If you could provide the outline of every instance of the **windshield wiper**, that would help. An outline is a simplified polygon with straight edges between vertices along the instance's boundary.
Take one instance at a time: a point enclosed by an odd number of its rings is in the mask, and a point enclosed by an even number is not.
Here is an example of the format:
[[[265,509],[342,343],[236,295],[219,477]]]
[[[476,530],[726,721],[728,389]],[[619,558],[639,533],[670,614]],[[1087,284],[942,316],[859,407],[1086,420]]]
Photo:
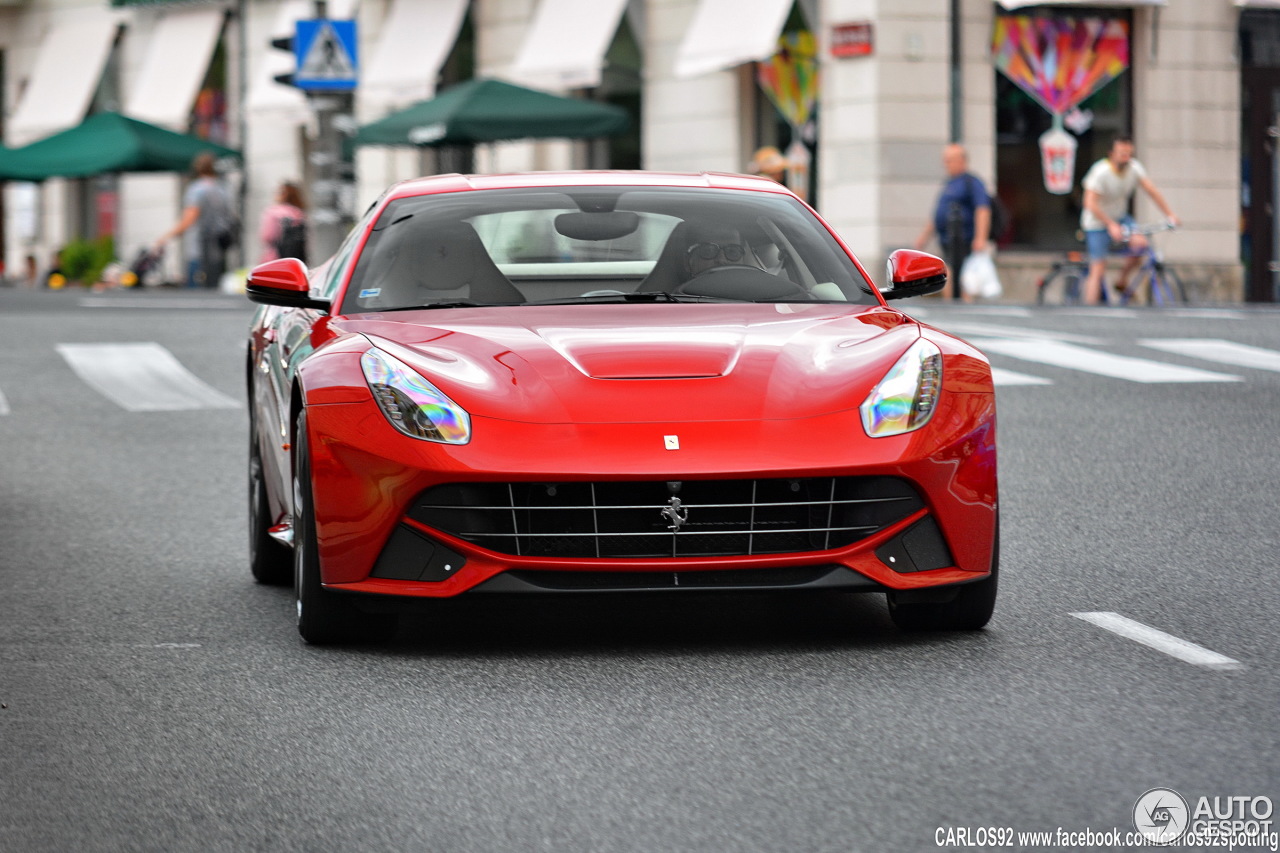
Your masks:
[[[637,292],[602,293],[531,302],[530,305],[560,305],[623,302],[628,303],[649,303],[736,302],[742,300],[672,293],[664,291]]]
[[[379,312],[386,312],[439,309],[474,307],[491,307],[519,305],[524,303],[503,303],[481,302],[470,300],[457,300],[455,301],[427,303],[374,309]]]

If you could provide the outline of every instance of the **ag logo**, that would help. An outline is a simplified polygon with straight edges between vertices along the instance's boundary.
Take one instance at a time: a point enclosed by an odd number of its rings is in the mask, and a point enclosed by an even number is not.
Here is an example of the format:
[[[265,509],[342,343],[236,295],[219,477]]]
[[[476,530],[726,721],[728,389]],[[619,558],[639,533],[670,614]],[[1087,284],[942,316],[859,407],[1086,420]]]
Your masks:
[[[1154,788],[1143,794],[1134,805],[1133,820],[1135,828],[1150,842],[1160,845],[1172,844],[1178,840],[1186,831],[1190,814],[1189,808],[1184,798],[1174,790],[1166,788]]]

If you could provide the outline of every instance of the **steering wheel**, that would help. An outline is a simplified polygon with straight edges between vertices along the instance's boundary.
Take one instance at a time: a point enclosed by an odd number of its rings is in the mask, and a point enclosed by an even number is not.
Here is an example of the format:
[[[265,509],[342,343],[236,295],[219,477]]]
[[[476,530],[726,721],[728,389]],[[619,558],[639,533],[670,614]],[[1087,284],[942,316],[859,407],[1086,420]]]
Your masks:
[[[806,301],[813,298],[804,287],[788,279],[773,275],[752,265],[736,264],[727,264],[707,269],[675,288],[673,293],[732,299],[757,300],[784,299],[790,297],[798,297]],[[732,276],[724,276],[725,272],[738,273]]]

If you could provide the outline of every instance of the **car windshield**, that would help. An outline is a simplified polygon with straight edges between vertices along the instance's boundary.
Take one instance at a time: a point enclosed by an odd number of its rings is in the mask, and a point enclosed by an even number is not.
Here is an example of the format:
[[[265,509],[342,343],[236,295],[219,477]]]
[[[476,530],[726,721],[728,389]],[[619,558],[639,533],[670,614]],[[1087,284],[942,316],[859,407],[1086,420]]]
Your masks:
[[[775,193],[701,188],[588,186],[455,192],[396,199],[381,213],[357,263],[342,306],[343,313],[484,305],[638,302],[839,302],[877,304],[868,283],[842,248],[808,209],[791,197]]]

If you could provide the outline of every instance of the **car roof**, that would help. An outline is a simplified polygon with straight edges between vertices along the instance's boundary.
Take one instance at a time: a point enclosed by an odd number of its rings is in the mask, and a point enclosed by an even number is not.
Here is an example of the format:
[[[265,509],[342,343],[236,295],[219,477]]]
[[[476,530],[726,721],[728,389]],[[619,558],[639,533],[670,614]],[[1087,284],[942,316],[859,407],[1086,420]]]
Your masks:
[[[733,189],[776,193],[790,195],[790,190],[769,178],[734,173],[706,172],[602,171],[556,171],[495,174],[443,174],[406,180],[391,187],[386,193],[385,200],[448,192],[479,190],[579,186],[673,187]]]

